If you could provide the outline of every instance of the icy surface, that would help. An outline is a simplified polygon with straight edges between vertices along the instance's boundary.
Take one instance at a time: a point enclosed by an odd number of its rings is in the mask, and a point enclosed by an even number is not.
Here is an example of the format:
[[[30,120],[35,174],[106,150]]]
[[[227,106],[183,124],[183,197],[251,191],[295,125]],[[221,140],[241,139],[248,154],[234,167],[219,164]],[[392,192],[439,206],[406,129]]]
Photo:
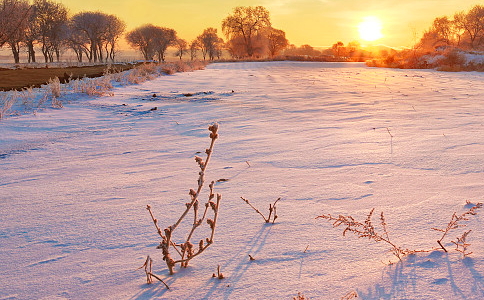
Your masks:
[[[139,85],[115,88],[111,97],[65,96],[64,109],[48,109],[32,114],[10,117],[0,121],[0,299],[291,299],[300,292],[310,299],[338,299],[355,290],[361,299],[484,299],[484,248],[483,211],[467,221],[472,254],[464,260],[458,252],[435,251],[409,256],[398,262],[385,244],[342,234],[342,228],[334,228],[325,220],[315,218],[320,214],[351,215],[362,222],[371,209],[385,213],[391,239],[403,247],[411,249],[433,249],[440,234],[431,227],[445,228],[453,212],[466,212],[466,200],[482,203],[484,195],[484,73],[443,73],[430,70],[398,70],[369,68],[361,64],[277,62],[212,64],[202,71],[165,76]],[[196,187],[197,167],[193,157],[209,145],[207,126],[214,122],[220,123],[220,135],[207,175],[208,180],[229,179],[216,185],[216,192],[223,194],[219,221],[213,246],[174,275],[169,275],[157,246],[159,239],[145,207],[150,203],[163,228],[174,223],[189,199],[188,189]],[[266,214],[270,203],[281,196],[275,225],[266,225],[260,216],[241,200],[242,195]],[[158,282],[147,286],[141,266],[148,254],[154,259],[154,271],[169,284],[170,291]],[[211,277],[219,264],[226,279],[220,280]],[[461,234],[450,233],[445,245],[449,250],[455,247],[449,242]]]

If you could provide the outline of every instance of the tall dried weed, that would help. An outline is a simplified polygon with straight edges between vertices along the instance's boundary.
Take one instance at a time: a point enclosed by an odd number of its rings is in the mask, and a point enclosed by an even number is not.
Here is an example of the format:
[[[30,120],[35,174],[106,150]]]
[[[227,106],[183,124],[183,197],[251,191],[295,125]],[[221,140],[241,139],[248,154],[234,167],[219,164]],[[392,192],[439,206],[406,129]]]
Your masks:
[[[158,219],[155,218],[150,206],[148,204],[147,208],[158,233],[162,240],[157,248],[162,250],[163,255],[163,259],[166,263],[169,270],[170,274],[174,274],[174,269],[177,263],[182,267],[187,267],[190,260],[204,252],[214,241],[214,237],[220,206],[220,202],[222,198],[220,194],[214,195],[214,180],[209,184],[209,194],[208,199],[204,205],[203,211],[200,210],[201,207],[199,198],[205,183],[205,174],[211,157],[213,153],[214,144],[218,137],[218,124],[216,123],[209,127],[211,142],[209,148],[205,150],[206,156],[205,161],[203,158],[196,156],[195,160],[200,168],[197,188],[189,191],[191,201],[185,204],[186,208],[176,222],[163,230],[159,227]],[[182,242],[176,242],[174,235],[175,231],[189,213],[193,212],[193,221],[192,226],[185,238]],[[210,235],[204,239],[200,239],[195,246],[191,241],[195,232],[204,222],[208,223]],[[208,216],[211,211],[213,217],[209,218]],[[216,198],[216,202],[212,201]]]
[[[16,98],[11,94],[13,93],[0,93],[0,119],[4,118],[7,113],[12,107],[15,103],[16,102]]]

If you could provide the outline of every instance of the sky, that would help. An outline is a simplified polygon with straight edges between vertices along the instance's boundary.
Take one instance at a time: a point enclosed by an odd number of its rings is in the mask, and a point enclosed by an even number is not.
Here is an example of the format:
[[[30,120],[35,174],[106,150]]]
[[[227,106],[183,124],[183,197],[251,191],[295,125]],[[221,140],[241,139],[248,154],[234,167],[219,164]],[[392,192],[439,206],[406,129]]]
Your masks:
[[[147,23],[175,29],[179,37],[190,41],[203,32],[204,28],[213,27],[218,28],[219,34],[222,38],[221,23],[233,10],[237,6],[255,6],[262,5],[269,10],[273,27],[285,31],[289,42],[298,46],[306,44],[316,47],[323,47],[330,46],[339,40],[346,44],[352,41],[359,41],[365,45],[385,45],[393,47],[408,47],[414,44],[416,37],[420,38],[424,30],[428,29],[435,18],[446,15],[450,17],[459,11],[467,11],[476,4],[481,4],[476,0],[316,0],[226,0],[222,1],[214,0],[138,0],[134,1],[124,0],[58,0],[69,8],[72,14],[82,11],[100,11],[116,15],[127,23],[127,29],[130,30]],[[382,37],[376,41],[366,42],[361,39],[357,25],[369,17],[375,17],[381,20],[381,31]]]

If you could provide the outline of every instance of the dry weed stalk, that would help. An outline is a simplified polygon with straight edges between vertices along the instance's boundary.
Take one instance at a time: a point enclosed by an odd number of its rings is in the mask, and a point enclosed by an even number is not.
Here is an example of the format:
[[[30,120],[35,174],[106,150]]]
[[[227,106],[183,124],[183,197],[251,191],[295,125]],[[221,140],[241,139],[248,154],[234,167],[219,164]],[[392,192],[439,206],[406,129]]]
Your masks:
[[[455,250],[462,253],[464,257],[465,257],[473,253],[468,251],[468,247],[471,245],[465,241],[468,235],[472,230],[468,230],[463,233],[461,237],[457,237],[457,242],[453,241],[450,241],[456,245],[456,246]]]
[[[144,268],[145,273],[147,278],[147,284],[151,284],[153,282],[151,274],[152,272],[152,260],[149,255],[142,266],[137,269],[138,270],[142,268]]]
[[[221,279],[220,280],[225,278],[223,274],[222,272],[221,274],[220,268],[221,270],[220,265],[218,265],[217,270],[217,274],[213,273],[212,277],[215,278]]]
[[[147,258],[145,262],[138,270],[142,268],[144,268],[146,276],[147,276],[147,284],[149,284],[153,283],[153,277],[160,281],[161,282],[165,285],[167,289],[170,289],[168,285],[160,278],[156,275],[152,273],[152,264],[153,262],[149,255]]]
[[[394,137],[391,133],[389,128],[388,127],[386,128],[388,133],[389,133],[391,140],[391,154],[393,154],[393,137]]]
[[[11,108],[15,103],[16,101],[12,94],[8,93],[2,93],[0,96],[0,119],[2,119],[5,115]]]
[[[358,298],[358,293],[355,291],[351,291],[341,298],[341,300],[348,300],[356,298]]]
[[[61,95],[61,86],[60,81],[58,77],[54,77],[54,78],[49,79],[47,86],[48,87],[48,91],[50,94],[52,99],[55,98],[59,98]]]
[[[179,263],[181,267],[187,267],[190,260],[201,254],[205,250],[213,243],[215,231],[219,210],[221,198],[220,194],[216,194],[216,202],[213,202],[215,195],[213,191],[215,182],[213,180],[209,186],[210,190],[208,199],[204,206],[205,208],[201,217],[199,217],[199,197],[205,182],[205,173],[209,162],[213,152],[214,143],[218,137],[218,124],[216,123],[209,127],[211,142],[210,147],[204,152],[207,154],[205,161],[200,157],[196,156],[195,159],[200,168],[197,191],[192,189],[188,192],[192,200],[186,204],[186,208],[176,223],[162,230],[158,225],[158,221],[154,216],[150,206],[148,204],[147,208],[158,233],[162,239],[158,248],[163,250],[163,259],[166,263],[169,270],[170,274],[174,274],[174,266]],[[173,233],[190,211],[193,211],[193,225],[184,242],[180,243],[173,242]],[[200,240],[197,247],[191,243],[191,239],[196,229],[202,225],[205,219],[210,228],[210,236],[205,239]],[[176,259],[172,257],[172,250],[173,248],[180,257]],[[210,208],[213,212],[213,219],[207,217]]]
[[[384,242],[391,246],[391,251],[400,261],[404,256],[418,252],[424,252],[419,250],[411,250],[402,248],[398,246],[390,240],[386,220],[382,211],[380,215],[380,227],[381,232],[378,232],[377,227],[373,223],[372,218],[374,209],[372,209],[363,223],[356,221],[353,217],[349,216],[340,215],[337,217],[332,216],[331,214],[318,216],[317,218],[327,219],[329,221],[333,221],[333,227],[337,227],[342,225],[346,227],[343,232],[344,237],[348,231],[356,235],[360,238],[366,238],[371,239],[377,242]]]
[[[265,217],[264,214],[263,214],[246,199],[242,197],[239,197],[246,203],[259,214],[261,215],[265,222],[265,223],[269,223],[271,220],[271,216],[272,218],[272,224],[274,224],[276,219],[278,218],[276,211],[276,206],[277,202],[282,198],[278,198],[273,204],[269,204],[269,213],[268,217]]]
[[[18,96],[16,95],[17,98],[21,99],[22,103],[22,104],[26,109],[30,109],[33,108],[34,104],[35,95],[34,95],[32,87],[27,87],[29,88],[22,89],[19,93],[18,91]]]
[[[443,233],[441,237],[437,242],[442,249],[446,252],[448,252],[446,248],[443,246],[442,241],[451,230],[466,226],[466,224],[459,223],[463,221],[468,221],[470,216],[477,214],[477,209],[482,208],[482,203],[478,203],[473,206],[467,211],[460,215],[457,215],[455,211],[445,229],[431,228],[434,230],[439,231]],[[465,243],[465,238],[468,233],[462,236]],[[465,251],[469,245],[470,244],[466,244]],[[467,204],[471,204],[469,201]],[[455,249],[461,252],[458,246],[459,250]],[[454,241],[453,243],[457,245]]]
[[[305,295],[300,292],[298,292],[298,295],[294,297],[293,296],[293,300],[308,300],[311,298],[307,298]]]

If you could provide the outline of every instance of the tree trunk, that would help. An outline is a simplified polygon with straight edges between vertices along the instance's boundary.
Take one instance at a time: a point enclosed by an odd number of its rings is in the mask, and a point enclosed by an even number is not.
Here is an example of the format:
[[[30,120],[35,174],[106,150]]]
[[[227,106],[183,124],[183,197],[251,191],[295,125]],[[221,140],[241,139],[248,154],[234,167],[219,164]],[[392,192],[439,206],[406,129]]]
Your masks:
[[[20,47],[19,43],[15,42],[11,43],[9,41],[10,48],[11,46],[12,53],[14,57],[14,60],[16,64],[20,63]]]
[[[28,43],[27,41],[28,53],[28,61],[34,63],[36,62],[35,52],[34,48],[33,41],[29,41]]]

